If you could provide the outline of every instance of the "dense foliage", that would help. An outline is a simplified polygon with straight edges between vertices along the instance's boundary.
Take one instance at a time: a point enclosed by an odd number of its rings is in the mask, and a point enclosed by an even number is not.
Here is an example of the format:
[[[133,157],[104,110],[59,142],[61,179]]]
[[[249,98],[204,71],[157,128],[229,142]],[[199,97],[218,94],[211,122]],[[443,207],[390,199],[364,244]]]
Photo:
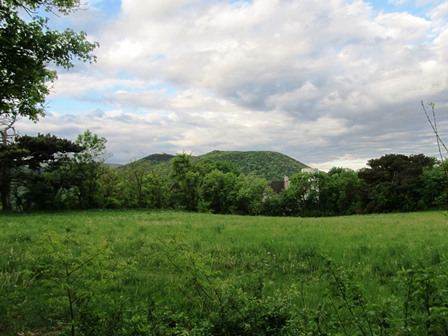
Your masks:
[[[170,160],[174,159],[175,155],[168,154],[164,153],[159,153],[161,154],[152,154],[147,156],[137,161],[141,163],[149,161],[152,165],[157,165],[163,163],[169,162]]]
[[[251,173],[264,178],[269,181],[283,180],[284,176],[290,176],[299,172],[308,166],[283,154],[277,152],[267,151],[250,151],[246,152],[232,151],[220,151],[216,150],[209,153],[195,157],[194,159],[196,162],[200,162],[204,160],[219,161],[228,161],[232,163],[243,173],[247,175]]]

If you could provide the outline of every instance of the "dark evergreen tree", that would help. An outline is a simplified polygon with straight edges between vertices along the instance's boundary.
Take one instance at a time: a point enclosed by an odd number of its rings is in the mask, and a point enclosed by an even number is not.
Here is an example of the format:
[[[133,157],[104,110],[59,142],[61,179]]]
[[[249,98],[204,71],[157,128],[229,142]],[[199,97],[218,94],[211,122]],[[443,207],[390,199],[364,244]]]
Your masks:
[[[409,211],[416,210],[421,196],[418,192],[418,180],[423,173],[424,167],[433,167],[436,162],[436,158],[428,157],[422,154],[408,156],[400,154],[388,154],[376,159],[369,160],[367,164],[370,167],[363,169],[358,172],[358,176],[365,182],[366,186],[364,198],[365,207],[367,212],[378,212]]]
[[[38,203],[40,208],[49,208],[48,203],[52,203],[62,188],[69,188],[71,181],[69,175],[63,173],[63,168],[69,161],[68,153],[76,153],[82,151],[83,147],[76,144],[66,139],[62,139],[49,134],[45,135],[40,134],[37,136],[17,136],[15,142],[7,145],[0,144],[0,166],[9,168],[6,170],[1,169],[0,180],[0,186],[3,211],[7,211],[12,209],[11,195],[14,194],[17,205],[28,208],[34,203]],[[11,187],[14,186],[14,193]],[[47,204],[45,207],[41,204]]]

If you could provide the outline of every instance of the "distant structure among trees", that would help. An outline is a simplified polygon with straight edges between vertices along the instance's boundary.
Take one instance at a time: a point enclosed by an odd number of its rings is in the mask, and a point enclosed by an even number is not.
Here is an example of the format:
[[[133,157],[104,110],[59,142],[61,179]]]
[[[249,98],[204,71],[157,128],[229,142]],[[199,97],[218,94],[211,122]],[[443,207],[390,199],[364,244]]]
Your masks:
[[[280,183],[271,183],[271,187],[275,190],[273,191],[280,192],[281,190],[285,190],[288,189],[291,183],[288,176],[285,175],[284,177],[283,184],[284,185],[280,186]],[[309,167],[305,167],[307,168],[302,168],[301,172],[304,173],[318,173],[319,171],[318,169]]]
[[[288,176],[284,176],[284,188],[285,190],[289,188],[290,184],[290,181]]]

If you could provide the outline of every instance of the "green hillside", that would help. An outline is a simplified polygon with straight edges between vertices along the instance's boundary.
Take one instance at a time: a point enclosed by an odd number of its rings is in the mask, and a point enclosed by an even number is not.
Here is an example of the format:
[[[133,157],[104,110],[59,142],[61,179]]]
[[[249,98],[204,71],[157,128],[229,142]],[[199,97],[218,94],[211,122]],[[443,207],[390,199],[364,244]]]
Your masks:
[[[220,161],[231,161],[240,171],[247,175],[252,172],[271,181],[283,180],[284,176],[291,176],[301,171],[302,168],[308,167],[308,166],[286,155],[277,152],[269,151],[249,151],[245,152],[237,151],[222,151],[216,150],[209,153],[195,157],[195,159],[199,162],[203,160]]]
[[[152,165],[156,165],[170,161],[171,159],[175,157],[175,155],[168,154],[164,153],[159,153],[155,154],[152,154],[145,157],[137,161],[145,162],[146,161],[150,161]]]
[[[111,168],[120,168],[118,167],[122,166],[122,164],[114,163],[106,163],[104,164]]]
[[[194,162],[198,163],[205,160],[218,161],[229,161],[235,165],[242,173],[246,174],[253,173],[270,181],[278,181],[283,180],[284,176],[291,176],[301,171],[301,169],[308,166],[286,155],[277,152],[269,151],[222,151],[216,150],[199,156],[193,157]],[[164,153],[160,154],[151,154],[137,161],[142,162],[150,161],[152,166],[160,166],[165,169],[169,169],[170,161],[176,156],[169,154]]]

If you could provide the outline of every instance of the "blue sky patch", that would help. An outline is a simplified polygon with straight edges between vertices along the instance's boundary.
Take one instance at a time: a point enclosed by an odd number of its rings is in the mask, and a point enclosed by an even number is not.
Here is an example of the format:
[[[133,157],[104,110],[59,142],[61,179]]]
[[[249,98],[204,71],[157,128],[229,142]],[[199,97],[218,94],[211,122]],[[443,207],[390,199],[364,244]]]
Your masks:
[[[134,80],[134,76],[133,76],[129,74],[124,71],[120,71],[120,73],[119,71],[116,77],[120,79],[129,80]]]
[[[111,16],[114,16],[121,12],[121,0],[104,0],[99,2],[94,6]]]
[[[84,114],[98,109],[105,110],[110,110],[110,106],[100,102],[80,100],[74,98],[62,97],[55,97],[47,100],[48,106],[47,111],[55,112],[63,114]]]
[[[253,0],[229,0],[226,2],[231,3],[239,3],[237,2],[245,3],[243,2],[248,3],[253,3]]]
[[[177,94],[179,91],[179,89],[166,83],[157,83],[159,84],[151,85],[145,89],[150,90],[159,90],[164,91],[168,94],[173,95]]]
[[[424,4],[419,4],[414,0],[407,0],[399,4],[398,1],[378,0],[364,0],[372,6],[375,11],[387,13],[402,12],[406,12],[418,16],[423,17],[426,15],[426,11],[432,6],[430,4],[422,5]]]

